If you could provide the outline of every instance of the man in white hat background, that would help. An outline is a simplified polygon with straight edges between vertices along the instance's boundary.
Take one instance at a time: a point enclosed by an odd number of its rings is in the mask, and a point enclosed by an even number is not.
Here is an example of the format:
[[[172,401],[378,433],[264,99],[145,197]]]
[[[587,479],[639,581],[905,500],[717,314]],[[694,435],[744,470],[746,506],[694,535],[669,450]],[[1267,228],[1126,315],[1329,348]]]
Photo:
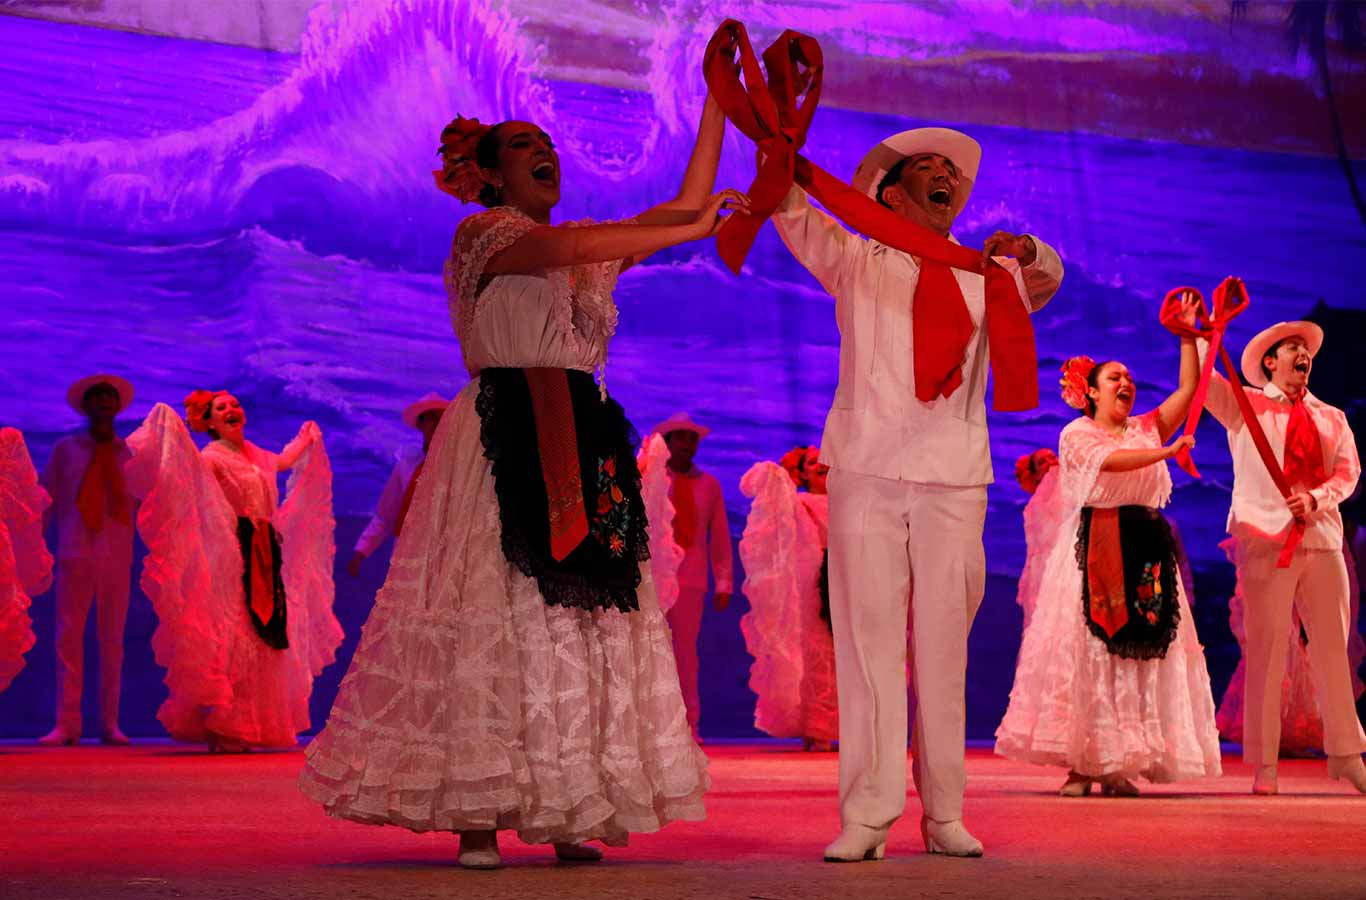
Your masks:
[[[1226,429],[1235,471],[1228,528],[1235,541],[1239,582],[1245,591],[1246,681],[1244,704],[1244,760],[1255,767],[1253,793],[1276,794],[1280,739],[1282,687],[1293,604],[1297,603],[1308,635],[1308,650],[1322,721],[1329,776],[1344,779],[1366,794],[1366,771],[1361,758],[1366,739],[1357,716],[1347,648],[1350,612],[1348,575],[1343,555],[1343,521],[1338,507],[1353,494],[1361,472],[1354,437],[1344,412],[1318,399],[1307,389],[1314,358],[1323,344],[1323,330],[1312,322],[1281,322],[1257,334],[1244,348],[1239,369],[1254,389],[1245,392],[1292,493],[1283,497],[1256,447],[1236,401],[1232,384],[1214,372],[1206,407]]]
[[[430,392],[405,408],[402,415],[404,423],[420,432],[422,439],[421,449],[406,447],[397,452],[394,467],[383,489],[371,519],[357,541],[352,555],[347,564],[347,572],[353,577],[359,576],[362,564],[391,537],[399,535],[411,502],[417,479],[442,416],[450,401],[434,392]]]
[[[133,385],[119,376],[99,374],[77,380],[68,390],[67,403],[88,421],[84,431],[58,440],[40,480],[54,501],[47,516],[56,520],[56,725],[39,743],[46,746],[77,744],[82,734],[81,700],[83,684],[85,627],[93,604],[95,611],[100,673],[99,684],[100,738],[106,744],[123,745],[129,742],[118,725],[125,627],[129,604],[136,505],[125,484],[124,467],[133,454],[115,430],[115,417],[133,402]]]
[[[700,714],[698,643],[710,573],[715,585],[713,608],[719,613],[728,607],[733,591],[733,561],[729,529],[720,480],[696,466],[695,457],[701,440],[711,430],[693,421],[687,412],[678,412],[656,426],[652,432],[662,435],[671,454],[666,467],[670,482],[670,499],[674,507],[674,537],[684,554],[678,570],[679,597],[666,615],[671,631],[681,690],[693,735],[697,739]]]
[[[987,486],[992,480],[984,400],[988,364],[983,275],[923,265],[917,257],[849,232],[839,222],[813,207],[804,191],[794,187],[772,218],[790,251],[834,297],[841,340],[839,382],[821,443],[821,460],[830,466],[830,589],[840,711],[840,836],[824,851],[827,861],[881,859],[889,828],[903,812],[906,794],[906,634],[913,586],[912,680],[917,699],[913,738],[913,774],[923,807],[921,829],[927,850],[957,856],[980,856],[983,847],[961,823],[965,775],[965,680],[968,633],[983,595],[986,571],[982,538]],[[894,212],[951,240],[950,228],[970,197],[982,154],[976,140],[948,128],[921,128],[889,137],[864,157],[852,185]],[[917,397],[913,306],[963,302],[972,321],[958,383],[926,403]],[[1057,253],[1037,238],[997,231],[985,246],[1013,275],[1021,302],[1031,312],[1042,307],[1058,289],[1064,271]]]

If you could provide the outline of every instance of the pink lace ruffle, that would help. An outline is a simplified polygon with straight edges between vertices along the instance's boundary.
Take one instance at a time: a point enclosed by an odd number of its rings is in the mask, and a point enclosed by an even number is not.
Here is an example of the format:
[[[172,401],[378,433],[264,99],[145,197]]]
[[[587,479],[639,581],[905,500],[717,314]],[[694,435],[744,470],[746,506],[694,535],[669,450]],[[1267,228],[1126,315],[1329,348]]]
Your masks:
[[[754,499],[738,549],[746,574],[743,590],[751,609],[741,618],[741,629],[753,661],[748,684],[756,695],[755,726],[771,736],[829,740],[838,739],[838,712],[834,671],[834,647],[828,624],[821,619],[818,580],[823,553],[820,524],[815,521],[787,473],[772,461],[754,464],[741,479],[741,492]]]
[[[670,482],[666,467],[669,451],[661,435],[653,434],[645,439],[636,459],[642,475],[642,496],[649,525],[650,567],[660,610],[667,614],[676,603],[679,595],[678,571],[686,552],[676,542],[673,524],[675,511],[670,496]]]
[[[0,431],[0,691],[5,690],[25,665],[24,655],[36,642],[29,612],[32,597],[47,590],[51,586],[53,561],[43,538],[42,515],[51,502],[39,481],[21,433],[16,429],[3,427]]]

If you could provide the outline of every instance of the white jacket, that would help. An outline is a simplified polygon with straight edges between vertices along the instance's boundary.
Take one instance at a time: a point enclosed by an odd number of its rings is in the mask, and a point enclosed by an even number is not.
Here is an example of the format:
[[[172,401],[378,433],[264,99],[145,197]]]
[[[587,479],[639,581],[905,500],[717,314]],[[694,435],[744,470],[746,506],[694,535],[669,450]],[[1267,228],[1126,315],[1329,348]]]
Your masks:
[[[804,191],[794,187],[772,218],[788,248],[836,300],[836,315],[841,337],[839,382],[821,442],[821,460],[837,469],[896,480],[952,486],[983,486],[993,480],[984,403],[988,366],[985,314],[985,278],[977,274],[953,269],[975,327],[963,364],[964,383],[949,397],[925,403],[915,398],[912,351],[911,306],[920,271],[916,257],[847,231],[840,223],[812,206]],[[1043,307],[1058,289],[1064,271],[1057,252],[1036,238],[1037,259],[1024,269],[1013,259],[999,259],[1016,278],[1022,300],[1032,312]]]

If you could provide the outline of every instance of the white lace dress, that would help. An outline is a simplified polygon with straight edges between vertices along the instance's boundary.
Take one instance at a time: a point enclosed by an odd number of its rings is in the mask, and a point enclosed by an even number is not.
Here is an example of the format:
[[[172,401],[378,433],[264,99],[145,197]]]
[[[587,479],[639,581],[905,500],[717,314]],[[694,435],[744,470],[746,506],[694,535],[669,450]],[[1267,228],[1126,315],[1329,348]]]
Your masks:
[[[755,727],[775,737],[797,737],[818,741],[835,741],[840,736],[833,638],[829,624],[820,615],[819,575],[828,531],[828,496],[798,491],[787,471],[767,460],[751,467],[741,479],[741,491],[754,499],[738,549],[746,574],[743,591],[751,607],[739,623],[753,661],[748,687],[756,694]]]
[[[1055,466],[1046,472],[1028,501],[1023,512],[1023,518],[1026,543],[1026,560],[1018,582],[1017,603],[1022,609],[1025,629],[1029,626],[1040,590],[1045,569],[1050,555],[1060,537],[1059,529],[1064,525],[1067,517],[1061,490],[1061,474]]]
[[[25,665],[24,655],[34,645],[35,637],[29,612],[32,597],[47,590],[52,582],[53,559],[43,539],[42,516],[51,501],[39,481],[21,432],[13,428],[1,428],[0,433],[0,692],[8,687]]]
[[[1069,424],[1060,435],[1060,475],[1066,514],[1048,558],[1032,617],[1024,634],[1008,708],[996,735],[996,753],[1009,758],[1066,768],[1093,777],[1117,773],[1163,783],[1215,776],[1222,770],[1207,666],[1184,591],[1177,578],[1178,630],[1163,659],[1141,660],[1116,656],[1087,628],[1082,605],[1082,583],[1074,546],[1082,507],[1165,506],[1171,493],[1171,478],[1165,462],[1126,472],[1101,472],[1102,461],[1115,450],[1160,447],[1156,416],[1152,414],[1128,419],[1123,436],[1115,436],[1084,416]]]
[[[519,212],[498,208],[463,220],[445,273],[452,315],[471,382],[452,402],[435,436],[392,562],[326,727],[310,745],[299,786],[333,815],[366,823],[400,825],[415,831],[512,829],[527,843],[590,840],[624,845],[630,832],[652,832],[672,820],[701,818],[708,781],[705,758],[690,736],[667,625],[658,606],[647,562],[642,566],[638,612],[548,606],[534,582],[508,563],[501,548],[499,507],[475,407],[481,369],[493,367],[556,367],[590,371],[602,365],[617,316],[612,296],[619,264],[584,266],[533,275],[482,276],[488,260],[536,226]]]

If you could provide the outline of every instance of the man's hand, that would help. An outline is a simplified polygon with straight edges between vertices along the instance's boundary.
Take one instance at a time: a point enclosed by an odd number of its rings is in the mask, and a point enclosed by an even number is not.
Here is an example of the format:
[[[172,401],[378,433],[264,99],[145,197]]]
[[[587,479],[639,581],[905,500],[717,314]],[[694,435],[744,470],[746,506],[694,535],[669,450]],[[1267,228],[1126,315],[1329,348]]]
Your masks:
[[[1307,492],[1298,492],[1291,495],[1286,501],[1292,516],[1298,519],[1305,518],[1311,512],[1317,508],[1317,503],[1313,495]]]
[[[728,608],[732,596],[731,592],[725,592],[717,591],[713,598],[713,607],[716,612],[723,612]]]
[[[362,553],[356,550],[347,563],[346,570],[351,577],[359,577],[361,566],[367,557]]]
[[[1017,235],[1004,231],[997,231],[988,238],[984,246],[984,259],[996,256],[1004,256],[1017,258],[1021,266],[1029,266],[1035,262],[1037,255],[1037,248],[1032,238],[1028,235]]]

